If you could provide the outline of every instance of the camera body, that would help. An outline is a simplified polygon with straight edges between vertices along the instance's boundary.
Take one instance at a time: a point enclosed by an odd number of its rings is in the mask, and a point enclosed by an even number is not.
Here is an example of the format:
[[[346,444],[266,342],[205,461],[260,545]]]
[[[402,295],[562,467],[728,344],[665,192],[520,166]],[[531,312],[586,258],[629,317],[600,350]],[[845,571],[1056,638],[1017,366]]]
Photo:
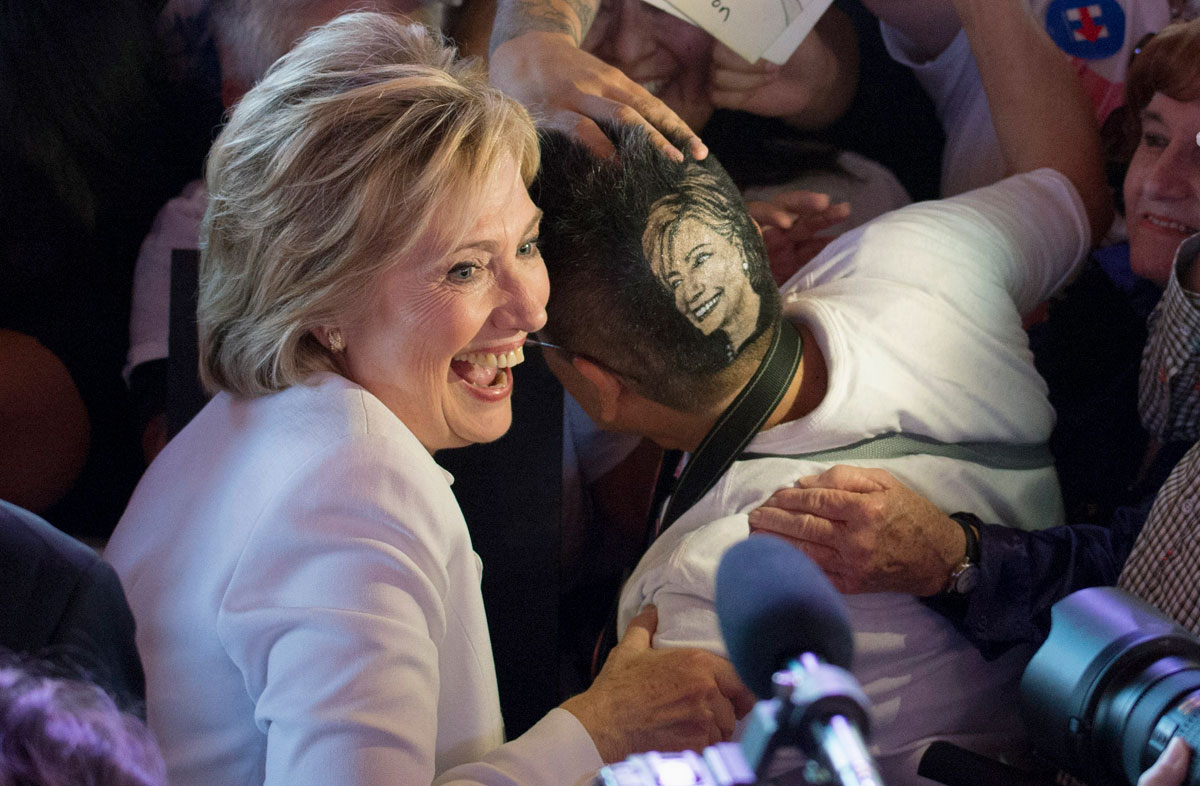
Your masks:
[[[1050,636],[1030,661],[1021,681],[1022,713],[1031,739],[1035,740],[1039,750],[1058,766],[1093,786],[1136,784],[1140,774],[1152,765],[1172,737],[1181,736],[1193,750],[1200,749],[1200,641],[1150,606],[1122,590],[1108,587],[1080,590],[1053,606]],[[1200,786],[1200,756],[1193,755],[1186,784]]]

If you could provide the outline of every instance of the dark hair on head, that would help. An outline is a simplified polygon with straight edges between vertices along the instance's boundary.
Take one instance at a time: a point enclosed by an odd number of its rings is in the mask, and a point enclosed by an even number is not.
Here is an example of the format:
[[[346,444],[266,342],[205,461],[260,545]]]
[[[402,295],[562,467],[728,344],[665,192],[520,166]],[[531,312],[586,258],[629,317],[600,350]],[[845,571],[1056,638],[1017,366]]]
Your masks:
[[[544,212],[539,241],[551,281],[547,333],[568,350],[595,359],[625,377],[639,394],[680,411],[698,411],[729,395],[751,375],[746,369],[766,351],[761,339],[781,314],[780,296],[770,274],[765,247],[737,189],[714,156],[680,163],[670,160],[657,149],[640,127],[605,128],[617,151],[613,159],[599,159],[580,143],[558,132],[542,133],[542,169],[530,192]],[[727,238],[741,256],[737,262],[757,296],[758,313],[741,315],[754,322],[750,334],[735,347],[722,329],[705,335],[677,309],[672,292],[657,278],[643,249],[643,238],[655,207],[676,202],[682,210],[669,224],[693,213],[703,213],[715,231]]]
[[[166,767],[151,733],[138,718],[121,712],[109,695],[97,685],[53,676],[54,672],[41,668],[37,662],[6,653],[0,659],[0,783],[4,786],[166,786]]]
[[[1141,115],[1157,92],[1179,102],[1188,102],[1200,99],[1200,19],[1170,24],[1155,35],[1138,49],[1131,61],[1125,85],[1125,104],[1121,111],[1121,141],[1115,154],[1123,169],[1127,167],[1141,135]]]

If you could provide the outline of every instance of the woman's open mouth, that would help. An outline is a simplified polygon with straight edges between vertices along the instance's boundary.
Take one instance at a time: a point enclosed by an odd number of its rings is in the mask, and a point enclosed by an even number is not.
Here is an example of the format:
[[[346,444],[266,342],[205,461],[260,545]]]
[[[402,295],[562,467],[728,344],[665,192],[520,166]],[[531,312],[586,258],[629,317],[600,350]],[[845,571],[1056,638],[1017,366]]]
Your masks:
[[[504,369],[513,367],[524,361],[523,348],[518,347],[514,350],[501,354],[477,352],[464,353],[453,358],[450,367],[453,372],[468,384],[478,388],[504,388],[508,383],[508,374]]]
[[[723,294],[723,289],[718,289],[714,296],[704,301],[698,306],[692,309],[691,312],[696,322],[702,322],[716,306],[720,300]]]
[[[1175,234],[1181,237],[1187,237],[1198,232],[1197,228],[1185,223],[1177,221],[1167,217],[1150,213],[1145,213],[1144,218],[1145,222],[1152,226],[1156,229],[1163,232]]]

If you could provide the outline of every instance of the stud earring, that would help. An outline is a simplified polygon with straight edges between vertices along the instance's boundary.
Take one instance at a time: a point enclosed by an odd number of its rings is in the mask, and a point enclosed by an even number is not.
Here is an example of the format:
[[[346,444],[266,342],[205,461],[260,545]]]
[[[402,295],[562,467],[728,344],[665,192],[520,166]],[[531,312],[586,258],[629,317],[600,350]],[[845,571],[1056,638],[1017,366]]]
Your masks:
[[[742,264],[743,270],[743,271],[748,273],[750,268],[748,260],[744,260]]]
[[[345,347],[343,338],[339,329],[332,328],[327,331],[327,339],[330,351],[336,354],[342,352]]]

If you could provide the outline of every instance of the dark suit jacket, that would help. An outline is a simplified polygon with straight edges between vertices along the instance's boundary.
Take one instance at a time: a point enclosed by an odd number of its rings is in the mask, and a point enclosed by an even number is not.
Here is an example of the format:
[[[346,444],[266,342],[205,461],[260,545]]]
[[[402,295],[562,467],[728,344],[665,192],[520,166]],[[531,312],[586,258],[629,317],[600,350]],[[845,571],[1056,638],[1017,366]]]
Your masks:
[[[116,573],[95,552],[28,511],[0,500],[0,647],[19,653],[31,653],[66,671],[72,677],[89,679],[107,689],[124,709],[141,713],[145,690],[143,671],[134,642],[134,621]]]

